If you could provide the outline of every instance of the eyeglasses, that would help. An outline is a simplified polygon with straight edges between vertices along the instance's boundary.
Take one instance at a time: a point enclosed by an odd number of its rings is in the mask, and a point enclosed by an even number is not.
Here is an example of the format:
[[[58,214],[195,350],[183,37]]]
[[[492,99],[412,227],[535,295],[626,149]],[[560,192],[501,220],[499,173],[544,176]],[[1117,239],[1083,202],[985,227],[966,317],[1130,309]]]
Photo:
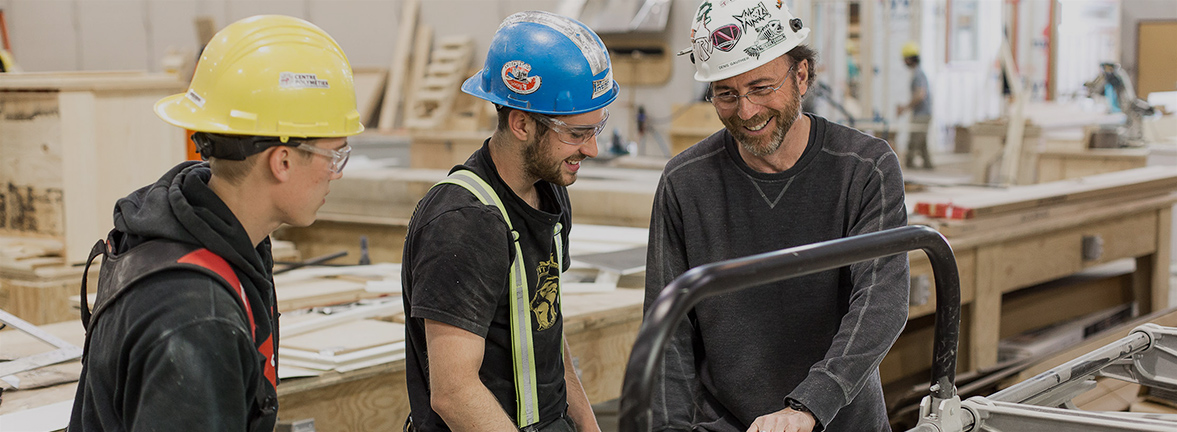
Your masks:
[[[338,150],[330,150],[321,148],[302,142],[295,148],[308,152],[326,157],[330,159],[330,166],[329,168],[332,173],[340,173],[346,165],[349,159],[352,148],[348,144]]]
[[[559,140],[567,144],[579,146],[587,142],[591,139],[599,135],[603,130],[610,114],[605,110],[602,120],[596,124],[586,125],[570,125],[558,119],[542,115],[531,113],[531,116],[538,121],[545,123],[548,127],[557,132]]]
[[[706,99],[711,102],[718,108],[727,110],[737,108],[740,98],[747,98],[749,102],[759,105],[763,105],[769,102],[771,95],[785,84],[795,68],[796,64],[795,62],[786,73],[780,84],[774,87],[770,86],[761,86],[754,88],[743,95],[733,92],[727,92],[717,95],[711,94],[710,88]]]

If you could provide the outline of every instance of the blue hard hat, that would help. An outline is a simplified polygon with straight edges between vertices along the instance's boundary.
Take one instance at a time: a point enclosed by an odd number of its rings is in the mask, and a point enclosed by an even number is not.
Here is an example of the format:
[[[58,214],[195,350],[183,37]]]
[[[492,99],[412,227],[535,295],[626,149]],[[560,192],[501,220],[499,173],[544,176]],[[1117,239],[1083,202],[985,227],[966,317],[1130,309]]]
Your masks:
[[[492,39],[483,69],[463,83],[462,88],[464,92],[493,103],[525,111],[551,115],[571,115],[595,111],[608,105],[615,100],[619,92],[619,86],[613,78],[608,51],[599,37],[585,25],[570,18],[542,11],[529,11],[514,14],[505,19]]]

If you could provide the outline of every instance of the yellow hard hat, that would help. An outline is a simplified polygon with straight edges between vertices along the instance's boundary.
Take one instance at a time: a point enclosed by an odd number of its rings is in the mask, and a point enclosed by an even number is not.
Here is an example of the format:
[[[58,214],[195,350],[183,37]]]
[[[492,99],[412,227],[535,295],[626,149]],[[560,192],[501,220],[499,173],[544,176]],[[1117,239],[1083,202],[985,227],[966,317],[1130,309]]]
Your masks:
[[[340,46],[324,31],[311,23],[294,17],[274,15],[260,15],[241,20],[229,25],[216,34],[203,51],[188,91],[162,99],[155,104],[155,113],[168,123],[194,131],[253,136],[275,136],[284,141],[291,137],[338,137],[358,134],[364,129],[357,111],[352,69]]]
[[[919,46],[914,42],[909,41],[904,44],[901,49],[901,53],[904,58],[919,56],[920,54]]]

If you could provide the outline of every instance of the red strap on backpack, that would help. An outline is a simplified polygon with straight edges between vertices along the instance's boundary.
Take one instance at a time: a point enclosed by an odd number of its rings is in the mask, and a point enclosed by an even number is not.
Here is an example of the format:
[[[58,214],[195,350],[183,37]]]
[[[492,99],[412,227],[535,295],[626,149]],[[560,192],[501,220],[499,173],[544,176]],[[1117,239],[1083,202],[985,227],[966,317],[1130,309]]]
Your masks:
[[[196,265],[211,270],[226,280],[235,290],[244,306],[246,314],[250,322],[251,339],[255,341],[256,329],[256,324],[251,307],[240,281],[231,267],[222,257],[202,248],[187,254],[176,261],[180,263]],[[277,384],[275,350],[273,344],[273,338],[272,334],[256,349],[267,359],[264,368],[264,374],[268,381],[276,388]]]

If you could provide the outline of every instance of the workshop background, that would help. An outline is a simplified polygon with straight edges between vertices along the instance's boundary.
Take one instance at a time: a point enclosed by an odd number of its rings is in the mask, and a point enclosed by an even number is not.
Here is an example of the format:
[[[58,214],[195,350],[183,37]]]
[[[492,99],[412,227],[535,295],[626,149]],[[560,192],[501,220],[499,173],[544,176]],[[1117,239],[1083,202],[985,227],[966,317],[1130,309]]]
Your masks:
[[[368,130],[350,139],[354,152],[342,179],[335,182],[315,225],[276,231],[275,258],[292,269],[277,277],[283,334],[280,429],[326,431],[399,430],[407,412],[399,263],[408,219],[424,191],[481,145],[494,129],[494,108],[457,90],[481,65],[501,19],[522,10],[545,10],[575,17],[597,31],[609,48],[621,95],[609,108],[610,121],[597,140],[600,151],[569,188],[576,224],[572,237],[573,269],[566,276],[565,330],[583,380],[605,430],[614,430],[625,366],[641,323],[646,241],[654,190],[666,160],[723,127],[685,55],[697,0],[0,0],[0,311],[0,389],[0,430],[61,430],[68,415],[80,367],[73,354],[85,334],[78,322],[79,288],[88,251],[110,228],[114,200],[151,181],[177,162],[197,158],[185,132],[159,121],[150,108],[158,98],[184,91],[201,48],[220,27],[258,13],[294,15],[320,26],[342,46],[355,72],[357,103]],[[1177,1],[1166,0],[784,0],[784,4],[812,30],[806,42],[818,51],[817,83],[804,100],[805,110],[885,139],[904,161],[913,132],[926,132],[932,163],[904,168],[910,224],[932,226],[949,240],[961,271],[962,315],[958,376],[961,398],[989,395],[1114,341],[1142,323],[1177,326],[1177,215]],[[911,302],[907,327],[880,368],[894,429],[915,427],[931,368],[935,302],[930,263],[923,252],[911,253]],[[1158,413],[1177,419],[1177,389],[1102,376],[1065,403],[1088,411]],[[901,53],[914,45],[930,84],[933,117],[926,126],[895,110],[911,98],[911,75]]]

